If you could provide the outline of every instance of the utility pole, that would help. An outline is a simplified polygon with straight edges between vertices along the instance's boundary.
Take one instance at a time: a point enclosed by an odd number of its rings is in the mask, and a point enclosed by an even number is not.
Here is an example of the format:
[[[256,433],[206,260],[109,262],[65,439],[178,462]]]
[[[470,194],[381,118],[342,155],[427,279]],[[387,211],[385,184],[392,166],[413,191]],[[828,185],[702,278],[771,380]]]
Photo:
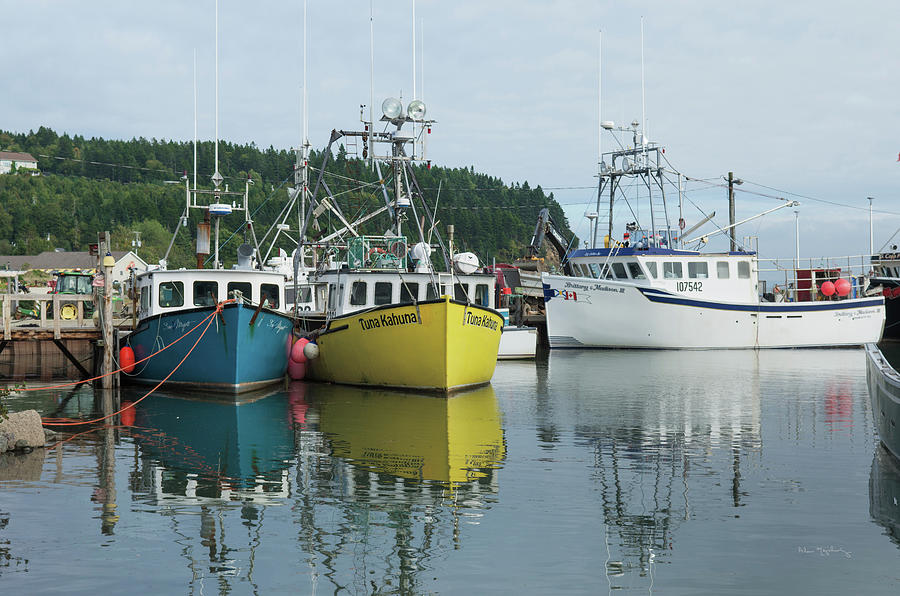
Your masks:
[[[870,229],[869,232],[870,240],[869,252],[870,260],[874,252],[874,246],[873,223],[873,218],[872,203],[874,199],[873,197],[867,197],[869,202],[869,224]]]

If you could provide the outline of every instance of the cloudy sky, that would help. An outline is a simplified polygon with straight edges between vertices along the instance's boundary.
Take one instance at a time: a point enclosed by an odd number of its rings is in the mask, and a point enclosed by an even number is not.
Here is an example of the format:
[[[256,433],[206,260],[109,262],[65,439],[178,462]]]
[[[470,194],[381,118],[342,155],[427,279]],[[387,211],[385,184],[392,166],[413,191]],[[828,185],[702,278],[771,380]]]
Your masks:
[[[779,205],[776,196],[798,199],[802,256],[866,253],[869,245],[868,195],[874,197],[876,251],[900,226],[900,134],[899,4],[889,2],[767,1],[732,3],[710,0],[618,2],[499,0],[416,0],[417,90],[437,124],[429,142],[429,158],[444,166],[470,166],[508,182],[525,181],[552,191],[582,236],[588,235],[582,214],[595,209],[599,106],[603,119],[623,124],[642,119],[641,68],[641,16],[644,20],[645,119],[650,140],[664,145],[671,164],[688,176],[712,182],[688,184],[689,199],[727,224],[727,197],[720,181],[730,170],[745,181],[737,196],[739,219]],[[74,134],[112,138],[148,137],[187,140],[193,136],[193,56],[197,55],[201,138],[214,137],[214,1],[174,2],[0,0],[0,14],[14,15],[3,28],[4,67],[0,70],[0,129],[25,132],[43,125]],[[301,136],[303,60],[303,0],[242,2],[219,0],[219,138],[279,148],[296,147]],[[331,129],[357,126],[360,104],[370,103],[370,0],[308,1],[307,87],[310,143],[322,148]],[[392,95],[410,99],[413,82],[412,0],[374,0],[375,104]],[[794,209],[785,209],[741,227],[737,236],[757,236],[764,256],[793,256],[795,220]],[[685,214],[689,225],[702,216],[690,205]],[[598,73],[602,70],[602,101],[598,101]],[[603,139],[603,150],[612,149],[612,139]],[[602,29],[602,69],[598,59]]]

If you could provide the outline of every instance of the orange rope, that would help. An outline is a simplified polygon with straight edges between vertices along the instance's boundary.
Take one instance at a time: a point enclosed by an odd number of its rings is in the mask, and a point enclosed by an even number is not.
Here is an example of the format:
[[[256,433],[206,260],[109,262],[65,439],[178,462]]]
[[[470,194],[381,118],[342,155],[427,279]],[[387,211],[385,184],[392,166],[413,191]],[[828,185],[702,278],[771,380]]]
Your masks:
[[[220,312],[225,304],[234,302],[234,299],[229,299],[217,304],[216,309],[208,316],[183,335],[166,346],[133,363],[132,367],[149,359],[173,346],[189,335],[198,328],[206,321]],[[15,389],[22,392],[54,389],[61,388],[91,382],[116,373],[123,371],[124,367],[111,372],[92,378],[57,385]]]
[[[111,414],[96,419],[85,421],[63,422],[52,422],[59,419],[42,419],[43,424],[49,426],[66,426],[90,424],[102,421],[117,415],[126,410],[135,406],[151,394],[170,378],[176,372],[199,343],[214,320],[212,317],[220,311],[223,303],[220,303],[210,317],[206,317],[208,321],[206,326],[191,348],[171,372],[147,393],[137,400]]]

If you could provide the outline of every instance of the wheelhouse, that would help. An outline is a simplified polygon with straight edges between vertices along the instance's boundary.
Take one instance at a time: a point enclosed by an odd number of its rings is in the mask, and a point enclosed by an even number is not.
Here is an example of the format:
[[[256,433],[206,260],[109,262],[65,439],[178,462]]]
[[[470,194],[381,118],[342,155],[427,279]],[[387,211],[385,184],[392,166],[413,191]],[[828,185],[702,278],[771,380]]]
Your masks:
[[[758,288],[758,268],[755,253],[745,252],[713,253],[703,253],[651,247],[647,249],[624,248],[579,250],[570,254],[569,259],[573,274],[578,277],[619,282],[662,289],[681,294],[701,294],[705,297],[726,300],[756,300]]]
[[[496,280],[493,275],[481,274],[459,275],[399,272],[389,273],[365,271],[328,272],[321,277],[327,292],[325,303],[329,316],[335,316],[375,307],[393,304],[408,304],[437,299],[444,294],[462,302],[494,308],[494,296]]]
[[[281,312],[286,312],[287,305],[285,301],[285,282],[282,273],[251,270],[160,270],[143,273],[136,278],[135,285],[138,317],[141,319],[162,313],[186,309],[208,307],[230,298],[238,299],[248,304],[260,305]]]

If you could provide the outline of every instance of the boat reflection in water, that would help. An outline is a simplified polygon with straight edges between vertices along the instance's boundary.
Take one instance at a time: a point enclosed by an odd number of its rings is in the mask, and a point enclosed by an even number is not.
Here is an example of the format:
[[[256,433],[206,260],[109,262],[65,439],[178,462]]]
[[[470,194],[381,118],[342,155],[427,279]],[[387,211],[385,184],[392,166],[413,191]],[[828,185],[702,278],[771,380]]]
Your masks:
[[[324,385],[310,385],[308,396],[320,412],[320,429],[332,446],[333,454],[344,459],[359,471],[421,481],[438,481],[452,486],[475,480],[494,486],[494,471],[505,455],[505,451],[498,407],[493,387],[489,385],[450,397],[442,397]]]
[[[208,499],[276,501],[288,497],[288,470],[292,464],[294,445],[294,431],[291,425],[289,395],[283,391],[268,391],[244,393],[240,397],[211,395],[198,398],[172,393],[155,393],[135,407],[133,435],[146,464],[140,472],[140,486],[159,501],[178,496],[182,503],[198,503]]]
[[[192,587],[213,576],[218,581],[246,581],[259,588],[273,579],[254,577],[254,563],[284,553],[275,528],[293,527],[301,550],[299,574],[309,576],[291,588],[302,594],[325,582],[335,588],[358,581],[356,569],[367,567],[366,584],[399,587],[401,593],[421,593],[426,562],[458,547],[464,537],[463,524],[477,524],[498,493],[497,472],[506,455],[497,400],[491,385],[445,398],[343,386],[294,382],[287,390],[241,397],[240,403],[155,394],[137,405],[132,432],[140,453],[130,474],[132,496],[171,519],[181,545],[199,543],[181,551],[188,567],[195,570]]]
[[[874,453],[869,482],[869,511],[873,520],[885,529],[885,533],[896,546],[900,547],[900,462],[882,445],[877,445]]]
[[[591,446],[605,525],[607,577],[611,589],[646,589],[655,564],[666,563],[677,545],[676,530],[691,519],[695,510],[710,506],[708,496],[728,491],[730,508],[744,507],[749,494],[742,484],[742,469],[759,465],[761,457],[761,409],[759,372],[764,366],[774,370],[791,367],[766,353],[753,351],[644,351],[625,350],[604,352],[602,360],[593,352],[550,352],[548,377],[566,379],[572,419],[578,437]],[[591,378],[621,379],[620,383],[603,387],[591,386]],[[547,421],[546,441],[551,439],[551,426],[564,427],[562,422]],[[578,374],[590,367],[593,375]]]

